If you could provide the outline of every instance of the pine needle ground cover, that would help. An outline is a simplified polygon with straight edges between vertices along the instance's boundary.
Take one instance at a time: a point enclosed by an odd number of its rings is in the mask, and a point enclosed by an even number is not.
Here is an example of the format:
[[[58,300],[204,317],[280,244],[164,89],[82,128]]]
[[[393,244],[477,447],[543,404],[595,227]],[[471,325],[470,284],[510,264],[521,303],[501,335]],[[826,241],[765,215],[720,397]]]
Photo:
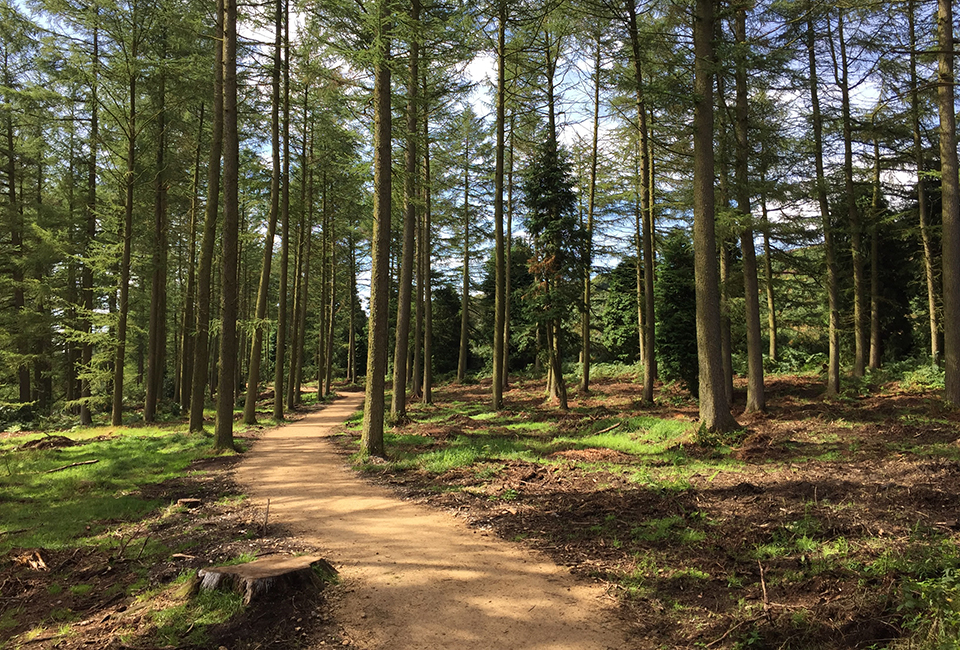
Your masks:
[[[899,380],[823,402],[819,378],[809,376],[768,377],[769,413],[740,419],[743,430],[722,440],[698,436],[696,405],[673,386],[662,387],[656,406],[641,409],[633,376],[613,375],[597,380],[589,396],[575,395],[568,414],[543,401],[544,383],[518,379],[507,394],[505,411],[491,412],[489,383],[445,386],[435,392],[435,405],[411,405],[410,422],[387,435],[388,464],[356,462],[371,476],[424,503],[456,513],[471,525],[541,550],[578,575],[608,583],[622,605],[624,621],[637,634],[637,647],[782,648],[954,648],[960,635],[960,455],[958,419],[925,384]],[[345,428],[344,449],[355,449],[356,423]]]

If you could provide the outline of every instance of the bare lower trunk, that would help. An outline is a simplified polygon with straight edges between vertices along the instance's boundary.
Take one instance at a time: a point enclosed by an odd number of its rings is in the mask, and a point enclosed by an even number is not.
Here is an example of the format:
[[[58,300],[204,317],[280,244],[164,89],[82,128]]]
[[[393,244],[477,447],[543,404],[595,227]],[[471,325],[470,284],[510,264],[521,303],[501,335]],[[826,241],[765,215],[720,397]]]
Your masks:
[[[700,425],[707,431],[728,431],[737,427],[726,396],[720,345],[719,281],[716,260],[716,240],[714,219],[713,88],[712,70],[715,65],[712,41],[714,30],[714,7],[711,0],[696,0],[693,29],[695,61],[694,94],[696,98],[694,120],[694,235],[696,287],[696,313],[699,368]]]

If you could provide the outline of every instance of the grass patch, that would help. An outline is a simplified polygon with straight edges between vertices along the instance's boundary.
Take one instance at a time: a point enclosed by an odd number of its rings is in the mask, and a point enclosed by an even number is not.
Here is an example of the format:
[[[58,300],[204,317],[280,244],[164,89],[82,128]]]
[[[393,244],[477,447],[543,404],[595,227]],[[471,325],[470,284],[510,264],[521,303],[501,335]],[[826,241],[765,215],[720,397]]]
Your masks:
[[[0,453],[5,456],[6,474],[0,474],[0,533],[0,554],[14,547],[39,547],[57,549],[72,546],[79,537],[99,535],[110,522],[135,520],[158,505],[155,501],[141,496],[141,488],[178,476],[195,460],[210,453],[211,441],[207,436],[188,435],[171,428],[145,427],[125,429],[91,429],[72,434],[72,438],[83,444],[55,449],[24,449],[23,444],[40,439],[37,435],[6,439],[0,445]],[[73,463],[88,463],[56,471]]]

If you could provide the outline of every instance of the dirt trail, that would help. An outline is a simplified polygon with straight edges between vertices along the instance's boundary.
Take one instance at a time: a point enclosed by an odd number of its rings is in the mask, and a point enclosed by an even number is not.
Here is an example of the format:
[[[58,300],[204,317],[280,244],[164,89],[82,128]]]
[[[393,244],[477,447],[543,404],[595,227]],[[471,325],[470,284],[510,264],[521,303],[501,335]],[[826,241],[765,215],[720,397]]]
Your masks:
[[[362,395],[351,394],[302,420],[266,433],[238,470],[238,479],[254,500],[270,500],[270,520],[282,522],[300,535],[316,542],[341,573],[344,596],[335,614],[353,648],[401,650],[428,649],[618,649],[628,647],[611,601],[605,598],[602,587],[575,580],[568,571],[526,549],[470,529],[450,515],[405,502],[383,488],[365,482],[348,469],[326,435],[361,405]]]

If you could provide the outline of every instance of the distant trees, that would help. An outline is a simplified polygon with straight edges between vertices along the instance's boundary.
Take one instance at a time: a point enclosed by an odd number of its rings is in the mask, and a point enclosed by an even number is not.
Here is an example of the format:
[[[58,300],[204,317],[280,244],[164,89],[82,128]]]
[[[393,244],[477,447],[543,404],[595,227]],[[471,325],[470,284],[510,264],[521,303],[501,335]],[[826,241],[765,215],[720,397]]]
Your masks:
[[[242,405],[246,422],[255,420],[258,396],[272,394],[277,419],[314,389],[324,397],[338,378],[367,384],[366,451],[381,455],[389,389],[392,415],[402,419],[410,399],[430,400],[435,376],[491,374],[491,408],[509,407],[509,372],[546,370],[551,397],[562,406],[578,355],[581,392],[589,391],[593,361],[643,362],[639,399],[652,402],[658,371],[673,376],[660,330],[664,305],[662,274],[676,227],[693,233],[701,343],[698,383],[703,425],[720,430],[734,426],[730,408],[764,409],[764,371],[788,368],[801,358],[823,371],[826,397],[840,394],[843,372],[866,373],[890,359],[921,355],[945,366],[948,400],[958,400],[954,348],[956,209],[951,137],[952,31],[945,7],[912,2],[827,8],[800,2],[733,6],[721,13],[704,0],[689,15],[657,2],[563,0],[540,6],[494,1],[479,6],[330,2],[304,5],[303,29],[293,30],[283,2],[253,8],[239,19],[272,30],[271,44],[240,40],[236,47],[235,105],[226,99],[225,21],[230,5],[211,12],[204,3],[89,3],[43,0],[35,17],[15,2],[2,4],[0,140],[0,286],[7,288],[0,306],[0,419],[53,417],[124,422],[134,414],[156,421],[189,410],[191,431],[204,428],[204,409],[217,400],[225,448],[229,410]],[[733,390],[733,374],[746,375],[746,395]],[[878,88],[869,102],[856,90]]]

